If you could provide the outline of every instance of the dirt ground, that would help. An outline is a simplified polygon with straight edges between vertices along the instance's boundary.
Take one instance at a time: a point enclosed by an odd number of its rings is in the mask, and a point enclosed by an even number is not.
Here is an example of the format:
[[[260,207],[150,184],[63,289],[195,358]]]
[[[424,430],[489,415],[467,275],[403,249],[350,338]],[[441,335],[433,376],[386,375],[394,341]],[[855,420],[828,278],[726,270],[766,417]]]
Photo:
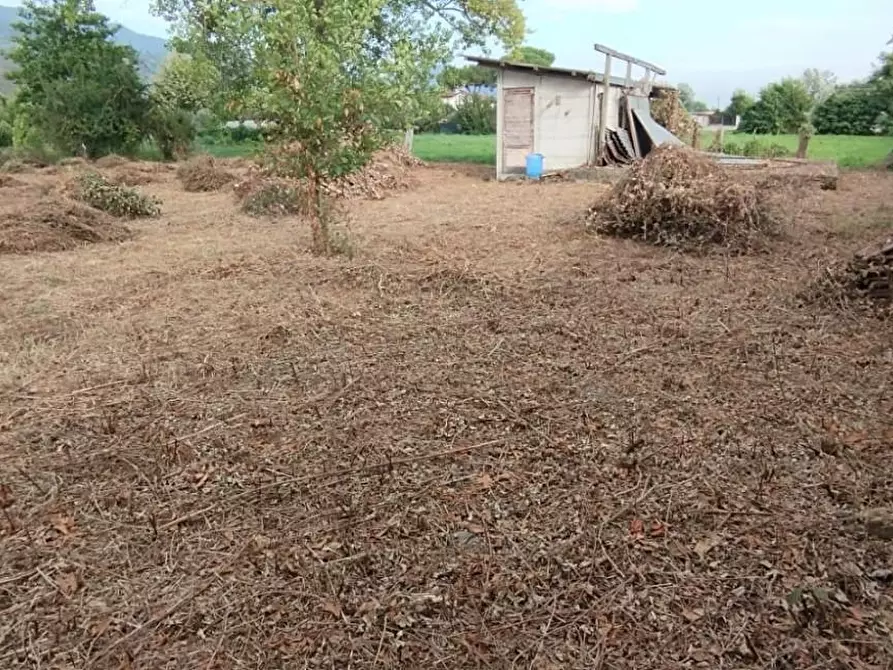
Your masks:
[[[418,169],[419,187],[380,201],[350,203],[354,258],[317,258],[307,253],[309,232],[301,221],[252,219],[238,213],[230,193],[186,194],[168,171],[140,187],[164,201],[162,218],[128,224],[132,237],[63,251],[0,256],[0,667],[48,668],[793,668],[890,668],[893,657],[893,521],[863,514],[893,505],[893,325],[866,314],[801,306],[795,296],[823,267],[855,251],[893,225],[893,175],[846,174],[838,192],[808,191],[791,199],[789,232],[768,253],[738,257],[685,255],[584,233],[579,217],[607,187],[586,183],[497,184],[459,167]],[[24,207],[61,177],[54,173],[19,175],[0,194]]]

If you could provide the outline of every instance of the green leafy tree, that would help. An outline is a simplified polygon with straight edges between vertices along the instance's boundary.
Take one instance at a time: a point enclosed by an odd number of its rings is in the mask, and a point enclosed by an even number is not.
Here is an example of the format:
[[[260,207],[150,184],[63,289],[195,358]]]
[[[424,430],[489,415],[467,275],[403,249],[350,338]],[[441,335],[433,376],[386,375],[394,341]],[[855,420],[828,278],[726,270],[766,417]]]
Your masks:
[[[763,88],[757,101],[745,114],[739,129],[744,132],[764,134],[796,133],[808,120],[813,105],[811,96],[802,81],[789,78],[769,85]]]
[[[195,112],[216,107],[217,97],[220,87],[220,73],[212,63],[200,56],[172,52],[165,60],[152,82],[151,93],[154,101],[167,108]]]
[[[866,82],[839,87],[832,95],[816,107],[813,113],[813,123],[818,134],[829,135],[869,135],[873,134],[879,116],[886,110],[882,100],[875,90]]]
[[[475,65],[467,66],[448,66],[442,69],[437,78],[439,85],[445,89],[466,88],[473,90],[495,86],[497,79],[497,74],[496,70]]]
[[[531,46],[526,45],[517,48],[508,54],[506,58],[517,62],[544,67],[548,67],[552,66],[555,60],[555,55],[547,50]]]
[[[729,105],[724,111],[724,115],[734,120],[737,116],[743,116],[755,103],[754,99],[744,89],[736,89],[733,94]]]
[[[389,137],[388,129],[409,128],[418,116],[419,89],[429,85],[430,51],[413,41],[413,27],[394,23],[384,26],[380,23],[385,0],[315,0],[311,2],[267,0],[262,11],[233,12],[222,19],[234,25],[222,26],[225,31],[245,36],[252,53],[251,85],[236,102],[257,112],[257,118],[268,122],[268,140],[264,160],[267,170],[278,177],[298,179],[307,185],[308,207],[316,250],[325,253],[331,252],[333,241],[323,189],[324,181],[358,170]],[[381,36],[387,37],[381,48],[369,48]]]
[[[28,0],[19,12],[22,20],[12,25],[16,32],[8,56],[16,67],[8,76],[17,84],[17,106],[22,113],[27,113],[27,124],[54,146],[69,153],[85,151],[91,158],[109,152],[128,152],[140,142],[146,107],[145,88],[138,75],[136,51],[128,47],[114,44],[111,40],[117,29],[86,0],[51,0],[40,3]]]
[[[462,134],[473,135],[491,135],[496,133],[496,98],[479,94],[472,94],[462,101],[458,106],[452,119]]]
[[[477,46],[484,47],[494,38],[510,51],[519,45],[525,34],[525,20],[516,0],[382,0],[376,3],[374,16],[363,36],[365,48],[372,54],[390,54],[409,33],[417,53],[426,53],[423,62],[433,64],[428,74],[435,70],[434,65],[446,63],[450,52],[462,47]],[[245,26],[256,26],[264,19],[281,11],[278,3],[261,0],[153,0],[151,4],[154,12],[170,21],[174,31],[173,42],[178,51],[206,56],[220,71],[223,88],[229,90],[233,97],[244,97],[244,91],[255,85],[252,76],[256,42],[264,35],[244,31]],[[314,7],[324,5],[326,0],[311,0]]]

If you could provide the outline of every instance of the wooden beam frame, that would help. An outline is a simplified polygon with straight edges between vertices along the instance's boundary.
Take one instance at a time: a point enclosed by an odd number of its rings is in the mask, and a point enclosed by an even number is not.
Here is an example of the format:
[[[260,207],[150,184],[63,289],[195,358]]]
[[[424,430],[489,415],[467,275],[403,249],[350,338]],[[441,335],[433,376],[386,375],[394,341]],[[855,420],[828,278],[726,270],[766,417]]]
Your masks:
[[[594,49],[599,52],[611,57],[628,62],[642,67],[664,77],[667,73],[663,68],[626,54],[624,54],[601,44],[595,44]]]

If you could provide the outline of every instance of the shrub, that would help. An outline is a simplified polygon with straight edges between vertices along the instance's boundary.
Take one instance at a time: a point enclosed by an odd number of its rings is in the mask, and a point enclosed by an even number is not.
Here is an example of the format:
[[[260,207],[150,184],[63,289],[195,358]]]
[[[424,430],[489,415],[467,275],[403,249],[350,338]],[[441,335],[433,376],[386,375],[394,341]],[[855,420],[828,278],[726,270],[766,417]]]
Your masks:
[[[485,135],[496,134],[496,102],[494,98],[479,94],[471,94],[459,104],[452,118],[461,133],[469,135]]]
[[[150,113],[148,122],[149,130],[159,149],[164,160],[182,159],[188,156],[197,134],[191,113],[184,110],[173,110],[155,105]]]
[[[0,120],[0,148],[5,148],[13,146],[13,129],[11,124],[5,120]]]
[[[234,175],[220,167],[212,156],[202,155],[194,158],[178,167],[177,176],[186,191],[191,192],[204,192],[215,191],[234,181]]]
[[[76,183],[75,194],[78,199],[95,208],[108,213],[116,217],[130,218],[154,217],[160,215],[160,200],[144,195],[133,189],[113,184],[97,173],[90,172],[80,176]]]
[[[773,143],[764,147],[761,156],[768,158],[778,158],[790,156],[792,152],[786,147],[777,143]]]

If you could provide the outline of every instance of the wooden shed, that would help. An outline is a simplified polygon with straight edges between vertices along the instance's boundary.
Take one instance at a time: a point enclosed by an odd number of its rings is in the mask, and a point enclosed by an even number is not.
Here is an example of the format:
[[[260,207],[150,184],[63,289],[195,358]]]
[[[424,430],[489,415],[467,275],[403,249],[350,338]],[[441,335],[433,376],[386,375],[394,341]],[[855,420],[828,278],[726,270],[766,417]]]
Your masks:
[[[626,77],[610,77],[605,101],[605,74],[586,70],[537,66],[505,60],[466,56],[468,60],[481,66],[497,70],[497,177],[501,179],[524,173],[527,154],[538,153],[543,154],[546,172],[557,171],[602,163],[601,157],[605,151],[605,130],[622,127],[625,110],[624,98],[631,93],[646,99],[657,91],[668,86],[656,84],[653,79],[654,72],[664,73],[660,69],[632,58],[634,63],[647,65],[645,79],[633,80],[629,61]],[[607,123],[600,123],[603,115]]]

